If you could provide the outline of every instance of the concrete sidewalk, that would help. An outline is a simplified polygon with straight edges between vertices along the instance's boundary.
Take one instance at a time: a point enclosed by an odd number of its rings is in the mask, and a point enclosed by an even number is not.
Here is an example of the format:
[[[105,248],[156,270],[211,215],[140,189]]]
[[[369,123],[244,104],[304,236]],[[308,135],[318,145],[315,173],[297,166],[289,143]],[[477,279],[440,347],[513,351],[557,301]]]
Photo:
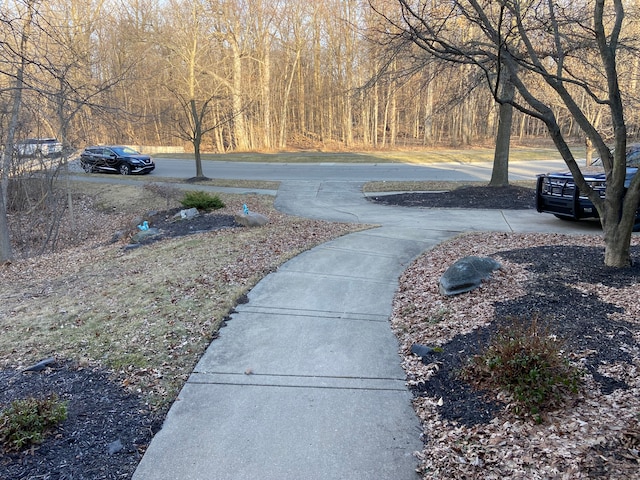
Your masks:
[[[345,236],[305,252],[262,280],[249,294],[249,302],[239,306],[196,367],[143,458],[133,478],[137,480],[234,480],[249,479],[282,480],[338,479],[415,480],[417,461],[412,453],[421,450],[420,425],[411,406],[411,396],[406,387],[397,344],[388,321],[399,275],[417,255],[455,234],[467,230],[527,231],[534,226],[528,212],[519,212],[409,209],[380,206],[364,200],[359,185],[345,182],[298,182],[282,186],[275,203],[284,212],[331,220],[376,223],[383,226]],[[567,231],[567,224],[537,215],[536,230]]]

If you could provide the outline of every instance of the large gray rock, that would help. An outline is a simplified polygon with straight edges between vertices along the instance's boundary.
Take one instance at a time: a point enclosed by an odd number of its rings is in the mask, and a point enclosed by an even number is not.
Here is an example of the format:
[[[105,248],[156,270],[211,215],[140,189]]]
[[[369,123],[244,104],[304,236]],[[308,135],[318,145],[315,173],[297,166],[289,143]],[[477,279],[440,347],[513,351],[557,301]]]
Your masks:
[[[469,256],[458,260],[451,266],[447,270],[440,279],[439,286],[440,293],[447,296],[455,295],[467,292],[479,287],[484,279],[490,278],[492,272],[502,267],[500,263],[493,259],[488,257]]]
[[[249,213],[242,212],[238,212],[234,218],[237,223],[246,227],[254,227],[263,226],[267,224],[269,220],[266,216],[255,212],[247,212]]]
[[[189,220],[196,217],[200,215],[200,214],[197,208],[191,208],[189,209],[184,209],[177,213],[174,217],[177,219],[185,220]]]
[[[140,243],[152,237],[159,235],[160,233],[159,229],[155,228],[149,228],[146,230],[142,230],[133,235],[131,239],[130,243]]]

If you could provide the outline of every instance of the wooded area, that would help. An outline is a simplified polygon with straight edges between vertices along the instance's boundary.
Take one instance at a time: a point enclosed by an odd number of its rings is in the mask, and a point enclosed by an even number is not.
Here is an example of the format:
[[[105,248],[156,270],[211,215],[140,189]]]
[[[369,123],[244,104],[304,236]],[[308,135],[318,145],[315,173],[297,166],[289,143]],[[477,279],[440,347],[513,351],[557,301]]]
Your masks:
[[[499,110],[480,70],[470,65],[455,65],[427,56],[413,46],[386,48],[389,40],[387,23],[364,0],[328,0],[320,2],[297,0],[9,0],[1,3],[0,86],[0,133],[6,145],[12,118],[19,120],[11,138],[56,137],[75,148],[94,143],[120,143],[140,145],[178,145],[189,149],[197,118],[201,118],[202,150],[214,152],[295,148],[381,148],[399,146],[467,145],[494,141]],[[630,51],[621,63],[622,82],[629,87],[625,99],[629,135],[636,136],[640,125],[637,111],[639,56]],[[512,135],[518,139],[547,137],[543,123],[515,111]],[[553,107],[566,136],[581,136],[581,132],[564,105],[559,102]],[[601,105],[588,110],[596,124],[607,125],[607,109]],[[395,16],[399,10],[396,1],[376,2],[378,7]],[[23,96],[16,109],[16,88]],[[635,12],[629,11],[626,18],[634,18]]]

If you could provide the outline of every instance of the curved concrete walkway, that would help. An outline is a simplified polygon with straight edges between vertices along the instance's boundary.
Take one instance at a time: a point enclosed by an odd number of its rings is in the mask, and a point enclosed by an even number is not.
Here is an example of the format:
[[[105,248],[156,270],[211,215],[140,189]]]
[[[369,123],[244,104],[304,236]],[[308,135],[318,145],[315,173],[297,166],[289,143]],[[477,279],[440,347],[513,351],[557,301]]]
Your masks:
[[[276,207],[287,213],[319,219],[377,224],[381,227],[344,236],[299,255],[262,280],[249,294],[249,302],[239,306],[218,338],[209,347],[170,410],[163,427],[153,439],[133,478],[137,480],[231,480],[250,479],[273,480],[371,480],[417,480],[415,451],[421,450],[420,425],[413,411],[398,353],[398,346],[388,321],[399,275],[415,257],[444,240],[465,231],[502,231],[597,232],[591,224],[571,225],[532,211],[462,210],[415,209],[377,205],[366,200],[361,192],[361,182],[283,182],[276,198]]]

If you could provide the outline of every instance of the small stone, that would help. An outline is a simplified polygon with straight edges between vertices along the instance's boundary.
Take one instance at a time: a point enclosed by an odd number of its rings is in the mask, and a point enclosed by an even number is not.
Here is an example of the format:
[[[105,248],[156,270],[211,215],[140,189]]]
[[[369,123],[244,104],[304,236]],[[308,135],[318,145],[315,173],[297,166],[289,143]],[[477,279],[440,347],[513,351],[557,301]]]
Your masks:
[[[433,348],[424,345],[418,344],[413,344],[411,348],[411,353],[412,353],[423,358],[433,353]]]
[[[176,218],[179,218],[183,220],[188,220],[196,217],[200,215],[198,209],[194,207],[195,208],[186,209],[182,210],[175,215]]]
[[[126,232],[122,230],[117,230],[112,236],[110,243],[115,243],[119,241],[125,236]]]
[[[124,447],[123,446],[122,442],[118,439],[108,445],[108,453],[109,455],[113,455],[122,451]]]
[[[23,370],[23,372],[39,372],[43,370],[47,367],[50,366],[55,363],[55,358],[51,357],[50,357],[30,366]]]

